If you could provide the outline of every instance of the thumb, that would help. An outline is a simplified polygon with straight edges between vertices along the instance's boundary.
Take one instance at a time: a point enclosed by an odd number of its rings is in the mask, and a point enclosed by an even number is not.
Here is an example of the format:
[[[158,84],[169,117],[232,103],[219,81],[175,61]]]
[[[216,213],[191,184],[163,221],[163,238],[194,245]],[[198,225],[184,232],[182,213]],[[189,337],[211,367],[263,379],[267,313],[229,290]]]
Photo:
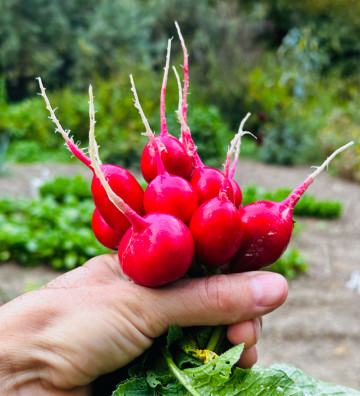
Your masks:
[[[163,288],[152,290],[152,302],[157,308],[157,314],[162,325],[159,335],[166,330],[169,325],[187,326],[208,325],[223,325],[241,322],[270,312],[278,307],[285,301],[288,289],[286,280],[280,275],[276,273],[256,271],[239,274],[219,275],[194,279],[184,279]]]

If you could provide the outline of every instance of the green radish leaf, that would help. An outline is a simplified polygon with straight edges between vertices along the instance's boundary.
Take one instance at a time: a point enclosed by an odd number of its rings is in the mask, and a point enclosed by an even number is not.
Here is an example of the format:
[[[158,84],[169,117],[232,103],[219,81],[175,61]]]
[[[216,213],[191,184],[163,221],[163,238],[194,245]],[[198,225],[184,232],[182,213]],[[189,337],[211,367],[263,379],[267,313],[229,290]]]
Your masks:
[[[196,328],[180,329],[174,326],[169,329],[169,334],[159,339],[146,354],[146,358],[137,363],[138,370],[133,370],[134,378],[122,382],[112,396],[125,395],[134,395],[145,396],[149,395],[186,396],[265,396],[360,396],[360,392],[338,385],[326,383],[312,378],[294,366],[283,364],[279,364],[268,367],[255,367],[251,369],[242,369],[236,366],[244,348],[243,344],[231,348],[217,358],[206,364],[200,364],[193,361],[191,355],[186,356],[184,345],[192,345],[197,338],[197,333],[209,336],[208,328]],[[164,346],[167,340],[168,345]]]
[[[220,356],[220,357],[201,367],[183,370],[197,394],[203,396],[212,394],[221,396],[240,395],[251,395],[256,396],[262,394],[274,396],[303,396],[303,393],[284,372],[268,368],[257,368],[249,370],[244,370],[234,366],[238,361],[243,350],[243,344],[232,348]]]
[[[360,391],[357,391],[350,388],[335,384],[325,382],[317,380],[311,377],[310,376],[294,366],[289,364],[276,364],[269,367],[271,368],[286,373],[288,377],[292,379],[298,387],[301,389],[305,396],[332,396],[334,395],[339,396],[343,395],[345,396],[349,396],[353,395],[360,396]]]
[[[171,325],[169,328],[167,335],[167,347],[174,343],[180,339],[181,339],[184,337],[184,333],[182,329],[180,327]]]
[[[140,377],[138,378],[133,378],[124,382],[118,386],[116,390],[113,392],[112,396],[154,396],[154,391],[147,383],[145,378]]]

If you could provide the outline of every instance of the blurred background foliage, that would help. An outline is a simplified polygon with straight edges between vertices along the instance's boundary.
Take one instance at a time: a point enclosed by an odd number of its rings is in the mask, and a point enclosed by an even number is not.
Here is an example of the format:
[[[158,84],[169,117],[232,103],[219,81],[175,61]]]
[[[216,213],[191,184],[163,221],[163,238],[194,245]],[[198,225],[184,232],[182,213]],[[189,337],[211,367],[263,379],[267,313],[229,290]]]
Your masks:
[[[88,122],[87,86],[91,82],[94,86],[97,123],[97,134],[103,160],[129,167],[137,167],[146,139],[140,134],[144,129],[133,103],[128,74],[133,74],[143,108],[154,130],[159,131],[159,96],[168,37],[174,36],[171,62],[181,73],[182,55],[174,24],[175,19],[179,22],[190,54],[189,124],[204,162],[211,165],[223,163],[224,152],[242,117],[249,111],[253,114],[246,127],[258,137],[256,142],[244,139],[243,152],[258,160],[288,165],[296,163],[320,162],[337,147],[353,139],[356,147],[345,152],[331,167],[343,176],[360,182],[360,96],[359,92],[360,74],[359,58],[360,52],[360,3],[355,0],[332,0],[292,2],[284,0],[171,0],[100,0],[64,0],[60,2],[53,0],[0,0],[0,165],[5,161],[63,161],[71,158],[47,116],[35,77],[41,76],[53,106],[59,108],[57,114],[64,128],[73,130],[75,138],[87,146]],[[178,96],[174,75],[170,73],[166,100],[169,129],[175,136],[179,136],[179,126],[175,118]]]

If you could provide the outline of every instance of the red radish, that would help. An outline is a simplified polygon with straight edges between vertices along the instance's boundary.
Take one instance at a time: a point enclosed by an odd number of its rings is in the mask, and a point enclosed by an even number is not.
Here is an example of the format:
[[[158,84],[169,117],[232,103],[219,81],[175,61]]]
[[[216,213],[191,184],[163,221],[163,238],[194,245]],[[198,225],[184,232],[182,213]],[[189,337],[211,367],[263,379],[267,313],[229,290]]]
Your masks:
[[[280,257],[287,247],[291,237],[293,228],[293,211],[296,204],[306,190],[316,177],[330,162],[336,155],[354,143],[350,142],[337,150],[301,184],[282,202],[260,201],[242,207],[239,211],[243,222],[244,234],[242,243],[238,252],[232,260],[231,272],[241,272],[260,269],[273,263]]]
[[[113,165],[101,165],[101,170],[115,193],[125,201],[137,213],[141,216],[144,214],[143,202],[144,192],[142,188],[133,175],[123,168]],[[116,231],[123,234],[130,226],[130,222],[128,220],[115,206],[110,200],[98,177],[93,177],[91,187],[92,194],[95,205],[108,225]]]
[[[121,240],[118,251],[119,262],[125,274],[138,284],[151,287],[161,286],[176,280],[184,275],[190,267],[194,253],[194,242],[191,233],[182,221],[172,215],[160,213],[154,213],[141,217],[115,193],[107,182],[98,163],[95,147],[96,145],[94,131],[95,124],[92,88],[90,85],[89,91],[90,101],[90,144],[89,151],[92,165],[96,175],[100,180],[110,199],[127,218],[132,225]]]
[[[245,134],[250,134],[254,137],[256,138],[251,132],[247,131],[243,131],[243,128],[246,121],[250,116],[252,114],[248,113],[247,114],[241,122],[240,125],[238,133],[240,137],[237,141],[236,145],[236,149],[234,157],[234,161],[232,165],[231,169],[229,172],[229,179],[233,189],[234,193],[234,203],[237,208],[241,208],[240,207],[242,203],[242,193],[240,188],[238,184],[233,178],[236,167],[240,153],[241,140],[241,136]]]
[[[234,198],[234,204],[236,208],[240,208],[242,203],[242,192],[239,185],[238,184],[234,179],[229,177],[229,180],[231,184],[233,190]]]
[[[69,136],[69,131],[64,131],[53,110],[47,97],[41,79],[38,77],[41,92],[51,116],[50,117],[57,127],[56,132],[61,133],[67,145],[73,154],[92,170],[94,174],[91,187],[94,202],[101,215],[108,225],[116,231],[122,234],[130,227],[130,223],[127,219],[114,205],[109,199],[104,188],[96,176],[92,167],[90,158],[86,156],[82,150],[73,141]],[[102,170],[115,193],[121,197],[140,215],[144,215],[143,200],[144,192],[140,185],[130,172],[121,167],[114,165],[101,165]],[[95,155],[98,157],[97,147],[94,147]]]
[[[130,76],[132,88],[135,99],[135,106],[139,111],[141,117],[146,129],[144,135],[148,136],[153,147],[157,168],[157,176],[150,182],[145,191],[144,196],[144,207],[147,214],[155,212],[167,213],[176,216],[186,224],[188,224],[194,212],[198,206],[198,202],[196,193],[191,184],[186,180],[178,176],[172,175],[167,172],[162,161],[157,143],[142,109],[138,97],[132,76]]]
[[[182,105],[183,101],[181,91],[181,85],[180,80],[175,68],[173,68],[177,79],[179,90],[179,105],[177,115],[181,126],[184,139],[187,143],[190,154],[193,158],[194,164],[194,170],[190,180],[190,183],[196,191],[199,205],[213,198],[217,197],[221,188],[225,176],[222,172],[214,168],[208,167],[204,165],[196,151],[196,147],[191,137],[190,130],[184,119]],[[231,201],[234,202],[234,196],[232,187],[228,179],[226,182],[226,193]]]
[[[117,250],[121,239],[123,235],[113,230],[105,221],[101,216],[98,210],[95,208],[92,218],[92,228],[95,236],[100,243],[104,246],[112,250]]]
[[[165,168],[169,173],[180,176],[186,179],[190,178],[193,168],[192,161],[185,149],[184,145],[177,139],[169,134],[166,126],[165,109],[165,97],[168,74],[170,55],[171,43],[171,39],[168,40],[168,45],[165,69],[160,98],[160,135],[155,138],[164,148],[161,152],[161,157],[164,164]],[[154,150],[150,141],[145,147],[141,159],[140,166],[143,177],[149,184],[157,175],[157,169]]]
[[[242,240],[243,234],[241,217],[238,210],[228,198],[226,192],[226,183],[228,178],[230,163],[237,139],[240,139],[240,135],[236,135],[234,138],[228,151],[225,167],[225,176],[222,187],[217,197],[210,200],[204,203],[197,209],[192,218],[189,226],[194,238],[195,244],[195,256],[206,265],[207,268],[211,270],[218,268],[229,261],[235,254],[238,250]]]

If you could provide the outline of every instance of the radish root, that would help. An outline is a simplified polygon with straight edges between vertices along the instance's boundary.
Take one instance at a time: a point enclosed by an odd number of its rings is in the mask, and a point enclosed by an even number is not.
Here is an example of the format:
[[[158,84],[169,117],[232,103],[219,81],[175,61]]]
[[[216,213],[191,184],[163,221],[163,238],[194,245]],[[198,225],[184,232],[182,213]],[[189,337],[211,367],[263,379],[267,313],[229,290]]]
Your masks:
[[[168,135],[165,113],[166,106],[165,105],[165,99],[169,68],[170,58],[171,44],[172,38],[168,40],[167,54],[166,57],[166,62],[164,70],[164,74],[161,91],[160,100],[160,135]]]
[[[313,179],[318,176],[318,174],[322,172],[325,168],[327,168],[329,164],[335,156],[343,151],[355,143],[352,141],[350,141],[350,142],[343,146],[338,149],[327,158],[323,163],[323,164],[318,167],[312,167],[317,169],[310,175],[308,176],[311,177]]]
[[[192,157],[195,157],[197,154],[197,149],[191,137],[191,135],[190,130],[184,117],[183,110],[182,112],[183,100],[182,91],[180,79],[175,67],[173,65],[173,69],[177,80],[179,93],[179,100],[178,109],[176,112],[178,120],[181,126],[183,141],[184,144],[187,150]]]
[[[290,208],[294,208],[296,204],[307,189],[311,185],[314,180],[329,164],[334,157],[352,145],[355,142],[351,141],[343,146],[339,148],[328,157],[323,163],[323,164],[316,168],[316,170],[308,176],[304,182],[302,183],[285,199],[284,204]]]
[[[51,121],[56,125],[55,133],[59,132],[65,140],[65,144],[70,151],[86,165],[90,167],[90,160],[84,152],[84,150],[79,148],[79,143],[74,143],[73,137],[70,137],[70,130],[64,130],[61,125],[55,114],[57,108],[53,109],[48,98],[46,94],[46,89],[43,85],[41,78],[37,77],[41,93],[39,93],[43,98],[46,104],[46,108],[49,112]]]
[[[189,84],[188,63],[188,54],[184,39],[177,21],[175,21],[175,24],[181,44],[184,56],[183,68],[184,74],[184,81],[183,96],[182,109],[183,117],[185,121],[186,124],[187,122],[187,95]]]
[[[143,123],[145,127],[146,131],[143,135],[149,138],[155,153],[158,172],[162,173],[166,172],[166,171],[160,156],[161,149],[159,147],[158,143],[155,139],[155,137],[151,129],[147,119],[142,109],[137,93],[134,81],[132,75],[130,75],[130,79],[132,88],[131,89],[134,95],[134,105],[136,109],[138,109],[140,115]],[[164,150],[164,145],[161,145]]]
[[[240,153],[241,139],[242,136],[246,134],[250,134],[252,136],[256,139],[255,135],[248,131],[243,131],[244,126],[246,121],[250,117],[251,113],[248,112],[244,118],[242,120],[240,124],[238,132],[235,138],[238,137],[237,139],[235,155],[234,156],[234,160],[231,169],[229,173],[229,178],[233,178],[237,164]]]

